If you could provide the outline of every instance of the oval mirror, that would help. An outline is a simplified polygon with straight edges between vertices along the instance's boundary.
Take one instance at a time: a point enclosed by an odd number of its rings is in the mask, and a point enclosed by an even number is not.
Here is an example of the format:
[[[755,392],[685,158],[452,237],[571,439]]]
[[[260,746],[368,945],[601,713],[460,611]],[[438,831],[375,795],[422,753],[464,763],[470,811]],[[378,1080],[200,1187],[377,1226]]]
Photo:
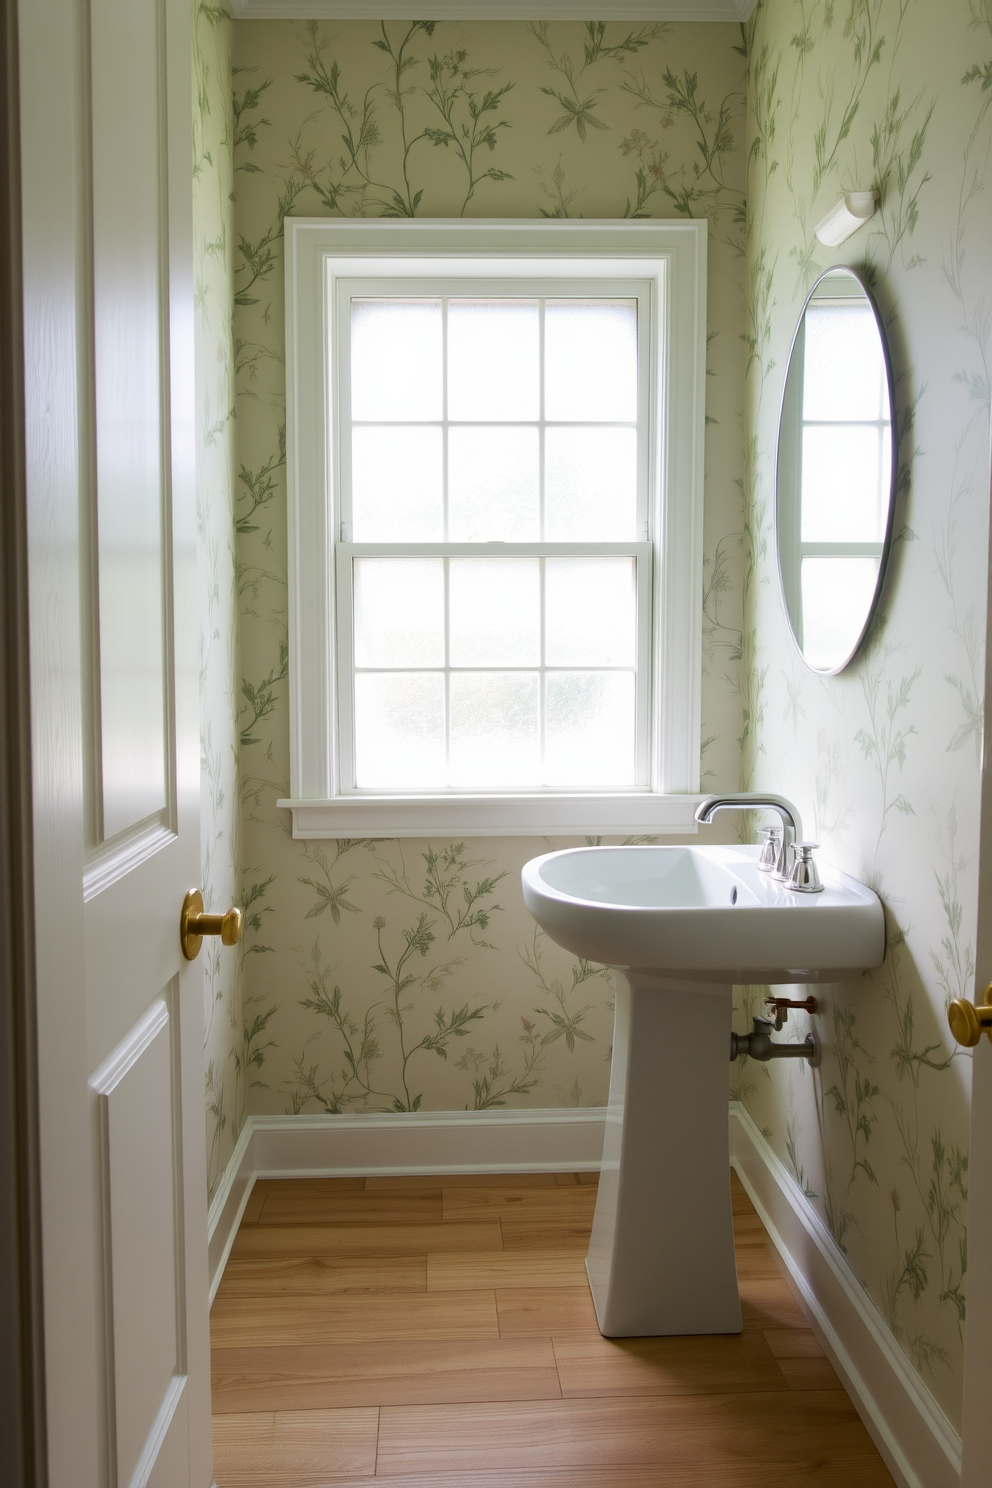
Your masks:
[[[795,642],[808,666],[821,674],[836,674],[852,661],[868,628],[882,584],[890,544],[896,467],[891,366],[877,307],[858,273],[840,266],[824,273],[812,288],[799,317],[786,377],[779,432],[776,474],[776,520],[779,566],[784,600]]]

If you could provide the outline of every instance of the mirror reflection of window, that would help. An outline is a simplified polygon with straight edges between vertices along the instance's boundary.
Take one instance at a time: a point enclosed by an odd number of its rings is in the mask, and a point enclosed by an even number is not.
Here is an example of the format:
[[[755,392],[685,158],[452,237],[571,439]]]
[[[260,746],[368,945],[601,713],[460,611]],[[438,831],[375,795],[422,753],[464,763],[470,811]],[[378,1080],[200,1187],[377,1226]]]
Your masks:
[[[797,332],[785,390],[779,446],[778,534],[783,584],[791,622],[804,659],[817,671],[832,672],[850,660],[872,607],[887,533],[892,481],[892,436],[888,373],[876,312],[856,278],[846,269],[826,274],[813,291]]]

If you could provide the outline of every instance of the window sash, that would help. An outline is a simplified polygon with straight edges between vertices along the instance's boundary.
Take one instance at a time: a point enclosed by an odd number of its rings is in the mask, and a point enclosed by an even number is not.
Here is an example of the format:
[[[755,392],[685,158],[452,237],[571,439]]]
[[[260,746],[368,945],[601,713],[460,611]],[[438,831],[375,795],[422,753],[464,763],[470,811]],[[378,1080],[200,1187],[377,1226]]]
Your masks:
[[[656,437],[656,391],[652,384],[652,324],[658,313],[655,287],[651,280],[615,277],[514,279],[444,277],[432,278],[339,278],[336,282],[331,340],[334,362],[329,393],[329,419],[332,431],[330,458],[335,472],[336,520],[334,530],[340,540],[350,540],[353,533],[351,429],[387,424],[392,427],[440,427],[442,431],[445,517],[448,510],[447,430],[462,427],[537,427],[540,432],[540,509],[543,529],[545,502],[544,430],[556,428],[637,427],[635,540],[650,540],[653,536],[651,518],[652,458]],[[351,300],[384,298],[439,299],[446,305],[452,299],[635,300],[637,308],[637,421],[633,426],[629,421],[554,421],[544,418],[544,341],[542,328],[540,380],[541,414],[539,420],[457,420],[448,418],[446,376],[444,416],[439,420],[353,420],[351,406]]]
[[[340,769],[338,790],[342,796],[475,796],[481,791],[494,796],[518,796],[522,790],[551,795],[574,795],[575,787],[496,785],[362,788],[356,785],[355,720],[354,561],[361,558],[540,558],[629,557],[635,564],[635,690],[634,713],[635,741],[634,781],[631,785],[587,787],[604,795],[651,791],[652,630],[654,555],[652,543],[355,543],[339,541],[336,546],[337,728],[337,751]],[[548,667],[543,663],[539,666],[509,666],[497,668],[438,666],[397,670],[441,672],[449,676],[457,672],[490,670],[532,672],[632,670],[626,667]]]
[[[402,277],[336,279],[331,332],[332,358],[328,408],[331,431],[330,463],[336,472],[333,526],[337,599],[335,621],[336,715],[332,722],[337,762],[337,788],[341,795],[475,795],[481,790],[494,795],[519,795],[519,787],[492,786],[371,789],[357,786],[355,749],[354,560],[358,557],[539,557],[628,556],[635,561],[636,624],[634,784],[621,787],[601,787],[604,795],[652,789],[653,601],[654,565],[651,512],[652,466],[657,433],[657,394],[652,382],[653,321],[658,313],[656,285],[649,279],[608,277],[571,278]],[[542,534],[545,522],[545,431],[558,428],[633,428],[637,431],[635,531],[626,542],[546,542],[452,543],[448,541],[364,543],[353,542],[352,430],[377,426],[438,428],[442,430],[444,526],[448,527],[448,430],[463,427],[530,427],[539,429],[539,517]],[[393,299],[440,300],[444,325],[443,357],[447,359],[447,307],[452,299],[538,300],[541,314],[540,411],[537,420],[463,420],[448,418],[446,364],[442,418],[426,420],[353,419],[351,405],[351,328],[352,300]],[[545,300],[634,300],[637,326],[637,420],[552,420],[545,418],[544,321]],[[533,786],[540,793],[568,794],[568,787]]]

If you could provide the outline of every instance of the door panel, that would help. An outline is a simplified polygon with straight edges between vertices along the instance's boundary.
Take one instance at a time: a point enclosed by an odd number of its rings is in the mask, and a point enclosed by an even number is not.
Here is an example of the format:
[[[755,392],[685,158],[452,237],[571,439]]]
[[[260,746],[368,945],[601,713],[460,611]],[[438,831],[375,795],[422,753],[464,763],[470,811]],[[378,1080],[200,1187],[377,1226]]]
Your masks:
[[[146,1447],[154,1450],[164,1418],[171,1419],[177,1395],[185,1381],[185,1361],[180,1322],[184,1309],[176,1197],[182,1190],[181,1156],[174,1141],[179,1116],[169,1008],[175,989],[170,987],[151,1007],[90,1080],[100,1099],[104,1223],[106,1248],[110,1380],[108,1384],[114,1415],[118,1484],[130,1484]]]
[[[112,838],[166,808],[169,754],[165,729],[169,713],[165,645],[166,531],[163,508],[168,484],[166,366],[168,296],[162,291],[167,223],[166,154],[163,149],[164,61],[158,0],[95,0],[91,7],[92,213],[93,337],[95,384],[95,445],[99,619],[98,714],[101,738],[102,838]]]
[[[201,964],[182,958],[177,926],[185,892],[197,882],[199,858],[199,744],[193,429],[190,18],[189,0],[20,0],[21,131],[23,158],[29,538],[41,1160],[49,1488],[209,1488],[211,1478]]]

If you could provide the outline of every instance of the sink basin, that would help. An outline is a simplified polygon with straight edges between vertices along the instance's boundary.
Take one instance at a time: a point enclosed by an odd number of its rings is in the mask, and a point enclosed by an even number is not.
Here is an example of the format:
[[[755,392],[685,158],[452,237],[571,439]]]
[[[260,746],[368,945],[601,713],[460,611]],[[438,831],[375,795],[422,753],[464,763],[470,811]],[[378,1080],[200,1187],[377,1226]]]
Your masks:
[[[757,846],[624,846],[566,850],[533,859],[521,872],[525,904],[541,928],[564,949],[618,970],[610,1094],[601,1175],[586,1267],[600,1330],[610,1337],[739,1332],[742,1324],[734,1254],[727,1103],[733,984],[838,981],[882,963],[885,947],[883,912],[876,895],[854,879],[820,864],[823,893],[798,894],[757,870]],[[805,1065],[792,1078],[810,1077]]]
[[[842,980],[882,962],[885,944],[883,911],[877,895],[856,880],[820,863],[823,893],[794,893],[757,869],[758,846],[622,846],[578,849],[548,854],[528,862],[522,874],[524,901],[535,920],[555,942],[575,954],[623,970],[631,969],[710,983],[786,983]]]

